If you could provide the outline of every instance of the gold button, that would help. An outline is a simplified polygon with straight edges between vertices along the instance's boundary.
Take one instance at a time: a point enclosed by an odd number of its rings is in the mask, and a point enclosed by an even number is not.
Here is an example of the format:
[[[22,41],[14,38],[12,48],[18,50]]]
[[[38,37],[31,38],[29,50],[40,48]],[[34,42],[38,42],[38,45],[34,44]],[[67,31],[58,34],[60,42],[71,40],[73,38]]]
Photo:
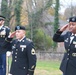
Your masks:
[[[25,70],[25,67],[24,68]]]
[[[18,51],[18,49],[15,50]]]
[[[69,58],[66,59],[69,60]]]
[[[68,54],[69,56],[69,53]]]
[[[17,61],[16,59],[15,62]]]
[[[70,49],[67,50],[70,51]]]
[[[17,56],[14,57],[17,58]]]
[[[16,55],[18,54],[16,53],[15,53]]]

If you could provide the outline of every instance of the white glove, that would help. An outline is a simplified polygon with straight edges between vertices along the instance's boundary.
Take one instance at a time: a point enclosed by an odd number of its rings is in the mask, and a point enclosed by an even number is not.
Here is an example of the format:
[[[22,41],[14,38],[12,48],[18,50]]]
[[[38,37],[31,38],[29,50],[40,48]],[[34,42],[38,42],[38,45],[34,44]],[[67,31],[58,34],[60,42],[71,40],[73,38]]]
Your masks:
[[[8,57],[11,56],[12,53],[9,51],[8,50],[6,54]]]

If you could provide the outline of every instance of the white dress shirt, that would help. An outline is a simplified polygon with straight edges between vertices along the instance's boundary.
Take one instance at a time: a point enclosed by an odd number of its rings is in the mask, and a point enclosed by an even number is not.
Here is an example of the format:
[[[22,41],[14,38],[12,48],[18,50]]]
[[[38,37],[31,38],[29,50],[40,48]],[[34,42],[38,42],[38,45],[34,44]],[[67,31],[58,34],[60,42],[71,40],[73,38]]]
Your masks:
[[[0,27],[0,30],[3,26],[2,24]]]
[[[70,35],[70,44],[74,38],[75,34],[72,33],[71,37]]]

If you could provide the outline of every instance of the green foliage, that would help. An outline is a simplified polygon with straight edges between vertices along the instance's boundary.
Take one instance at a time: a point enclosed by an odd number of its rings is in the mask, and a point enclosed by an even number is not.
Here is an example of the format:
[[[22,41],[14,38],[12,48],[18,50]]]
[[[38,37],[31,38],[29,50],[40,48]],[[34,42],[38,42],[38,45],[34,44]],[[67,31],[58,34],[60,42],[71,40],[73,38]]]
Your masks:
[[[41,50],[45,50],[49,49],[52,45],[53,42],[52,41],[51,37],[47,35],[45,35],[45,33],[41,30],[43,29],[38,29],[37,33],[35,35],[34,41],[35,45],[38,50],[40,49]]]
[[[17,5],[15,5],[15,9],[16,21],[16,25],[22,25],[20,23],[20,19],[21,9],[21,5],[23,1],[21,0],[17,0],[15,4]]]
[[[1,7],[1,15],[5,16],[7,19],[8,13],[8,4],[7,0],[2,0]],[[5,24],[8,25],[9,25],[8,21],[6,21]]]
[[[35,48],[38,50],[48,50],[51,46],[52,48],[53,43],[52,39],[49,35],[45,35],[45,33],[41,30],[43,29],[38,29],[36,33],[35,35],[34,33],[34,40],[33,41],[35,45]],[[31,32],[27,31],[26,36],[29,37],[30,37],[30,33]]]
[[[56,50],[57,45],[56,41],[55,43],[54,41],[52,45],[54,46],[52,46],[53,50]]]
[[[54,34],[56,32],[59,27],[59,12],[58,14],[59,8],[59,0],[56,0],[55,10],[55,14],[54,25]],[[52,44],[54,45],[54,48],[58,46],[57,45],[56,43]]]
[[[30,36],[31,35],[31,38],[35,42],[35,45],[37,49],[42,49],[42,50],[46,50],[47,49],[50,48],[52,42],[51,42],[51,38],[49,36],[45,35],[45,33],[42,30],[39,29],[43,26],[42,22],[40,21],[42,14],[47,9],[52,5],[52,0],[49,0],[47,1],[46,5],[38,10],[37,10],[37,6],[35,12],[33,12],[28,14],[28,17],[29,17]],[[48,41],[48,40],[50,40]],[[29,12],[29,11],[28,11]],[[50,23],[49,23],[50,24]],[[49,42],[50,41],[50,42]]]
[[[7,0],[2,0],[1,7],[1,14],[5,16],[6,18],[7,12]]]
[[[50,48],[51,47],[52,47],[53,42],[51,37],[46,35],[46,49]]]
[[[53,7],[51,7],[48,9],[48,13],[53,16],[54,16],[55,11]]]
[[[46,21],[45,26],[49,25],[53,25],[53,22],[47,22]]]
[[[28,11],[29,24],[30,29],[30,33],[32,33],[32,35],[30,34],[31,35],[31,39],[34,40],[34,34],[36,34],[36,30],[42,26],[40,25],[43,25],[41,21],[40,21],[43,11],[44,11],[49,8],[52,4],[52,0],[48,0],[46,4],[46,5],[41,8],[38,9],[38,7],[36,5],[34,10],[36,11],[31,13]],[[29,5],[28,3],[27,5]],[[43,3],[42,2],[42,4],[43,4]]]
[[[43,8],[46,9],[48,8],[52,5],[53,1],[53,0],[48,0],[48,1],[45,7]]]
[[[14,7],[12,6],[12,2],[11,0],[8,5],[8,1],[9,0],[2,0],[1,7],[1,14],[5,16],[7,19],[6,18],[6,23],[4,24],[9,25],[11,18],[14,14],[12,16],[11,14],[13,8],[15,10],[13,12],[15,13],[16,19],[16,25],[22,25],[20,23],[20,19],[21,9],[21,5],[23,1],[21,0],[19,0],[13,1],[14,3]],[[10,8],[12,7],[12,9]]]
[[[55,10],[55,14],[54,25],[54,32],[56,32],[59,27],[59,12],[58,14],[59,8],[59,0],[56,0]]]

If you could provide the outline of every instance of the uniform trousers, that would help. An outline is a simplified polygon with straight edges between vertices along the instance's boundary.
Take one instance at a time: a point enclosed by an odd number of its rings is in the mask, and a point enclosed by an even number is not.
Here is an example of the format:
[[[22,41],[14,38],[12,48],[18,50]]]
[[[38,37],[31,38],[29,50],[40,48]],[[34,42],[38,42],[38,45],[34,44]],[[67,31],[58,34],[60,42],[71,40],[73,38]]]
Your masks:
[[[6,75],[6,54],[0,54],[0,75]]]

